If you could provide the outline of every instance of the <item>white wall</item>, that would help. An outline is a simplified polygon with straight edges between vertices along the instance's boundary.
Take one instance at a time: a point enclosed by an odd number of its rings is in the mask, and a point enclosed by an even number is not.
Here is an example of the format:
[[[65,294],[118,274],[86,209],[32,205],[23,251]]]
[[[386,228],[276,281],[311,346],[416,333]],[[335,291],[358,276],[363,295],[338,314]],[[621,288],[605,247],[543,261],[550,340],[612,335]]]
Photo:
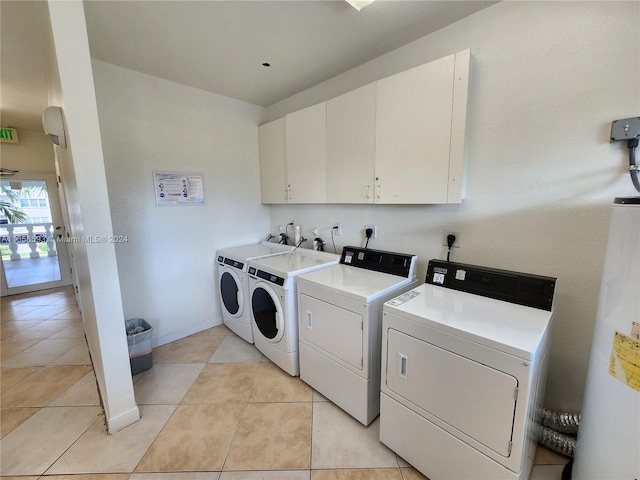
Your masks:
[[[14,144],[4,143],[0,144],[0,155],[2,168],[17,170],[24,172],[55,172],[53,153],[50,140],[43,131],[38,131],[23,129],[18,129],[19,144]]]
[[[78,239],[113,235],[93,82],[83,6],[81,1],[61,2],[50,0],[49,9],[54,50],[51,54],[51,66],[49,104],[63,107],[69,149],[56,148],[56,157],[62,181],[71,237]],[[113,433],[138,420],[139,412],[134,397],[114,245],[110,243],[81,243],[73,244],[76,281],[80,292],[83,323],[106,417],[107,427]]]
[[[125,317],[144,317],[154,328],[154,345],[164,344],[221,323],[222,319],[217,291],[215,253],[218,248],[260,242],[269,230],[269,210],[260,204],[260,195],[257,127],[264,108],[227,98],[95,60],[93,65],[114,233],[128,236],[128,242],[115,245]],[[182,172],[204,174],[205,205],[156,207],[152,171]]]
[[[429,258],[446,258],[441,244],[444,228],[460,232],[460,248],[454,250],[452,260],[559,277],[546,404],[552,409],[578,409],[581,405],[596,309],[612,200],[616,196],[636,196],[625,166],[629,154],[624,144],[609,144],[608,136],[612,120],[640,115],[640,65],[639,2],[598,2],[502,2],[406,46],[268,108],[265,122],[378,79],[469,47],[472,53],[466,146],[466,195],[463,205],[430,206],[271,206],[271,231],[293,220],[303,227],[303,235],[312,238],[310,230],[317,226],[330,247],[329,227],[335,222],[342,222],[343,236],[336,237],[338,249],[347,244],[362,244],[364,223],[378,225],[378,239],[370,241],[370,247],[418,254],[422,278]]]

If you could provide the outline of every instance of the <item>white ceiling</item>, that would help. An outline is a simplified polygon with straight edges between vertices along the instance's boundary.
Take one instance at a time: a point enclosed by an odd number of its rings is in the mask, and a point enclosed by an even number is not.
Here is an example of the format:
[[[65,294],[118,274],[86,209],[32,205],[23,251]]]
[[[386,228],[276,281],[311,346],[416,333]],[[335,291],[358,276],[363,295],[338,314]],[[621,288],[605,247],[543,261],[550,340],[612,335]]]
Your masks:
[[[491,1],[378,0],[359,12],[342,0],[309,1],[305,0],[248,1],[84,0],[91,53],[93,58],[194,87],[263,106],[270,105],[430,33],[495,3]],[[1,0],[0,4],[2,45],[2,125],[35,129],[47,99],[39,91],[45,88],[48,33],[45,2]],[[262,66],[263,61],[272,64],[267,68]]]

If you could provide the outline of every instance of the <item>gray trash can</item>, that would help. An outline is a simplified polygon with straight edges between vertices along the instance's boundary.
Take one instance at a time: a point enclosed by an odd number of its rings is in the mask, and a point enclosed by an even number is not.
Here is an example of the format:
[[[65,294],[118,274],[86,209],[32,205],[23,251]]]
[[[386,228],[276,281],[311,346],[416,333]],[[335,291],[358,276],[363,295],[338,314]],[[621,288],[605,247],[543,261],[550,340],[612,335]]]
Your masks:
[[[125,324],[132,376],[151,368],[152,364],[152,328],[143,318],[136,318],[125,321]]]

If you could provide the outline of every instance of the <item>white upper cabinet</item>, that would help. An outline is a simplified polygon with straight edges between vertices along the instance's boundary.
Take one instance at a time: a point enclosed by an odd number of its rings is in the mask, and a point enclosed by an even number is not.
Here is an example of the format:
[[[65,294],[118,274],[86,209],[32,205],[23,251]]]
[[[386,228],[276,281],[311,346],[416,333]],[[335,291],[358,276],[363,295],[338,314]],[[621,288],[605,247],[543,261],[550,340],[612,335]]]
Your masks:
[[[426,204],[461,203],[463,194],[463,170],[470,50],[465,50],[383,79],[322,103],[289,114],[284,118],[260,127],[260,159],[263,203]]]
[[[288,198],[289,203],[326,203],[326,106],[324,102],[292,113],[285,116],[286,126],[286,139],[287,173],[289,193]]]
[[[279,203],[287,203],[288,199],[287,166],[286,158],[285,119],[283,118],[259,126],[259,145],[260,167],[261,189],[261,199],[262,203],[276,204]]]
[[[376,122],[376,84],[372,83],[337,97],[326,102],[327,126],[327,155],[326,160],[327,170],[327,203],[372,203],[374,199],[374,174]]]
[[[376,186],[376,203],[399,204],[457,203],[462,201],[462,164],[470,51],[466,50],[378,81],[376,99],[376,145],[375,164]]]

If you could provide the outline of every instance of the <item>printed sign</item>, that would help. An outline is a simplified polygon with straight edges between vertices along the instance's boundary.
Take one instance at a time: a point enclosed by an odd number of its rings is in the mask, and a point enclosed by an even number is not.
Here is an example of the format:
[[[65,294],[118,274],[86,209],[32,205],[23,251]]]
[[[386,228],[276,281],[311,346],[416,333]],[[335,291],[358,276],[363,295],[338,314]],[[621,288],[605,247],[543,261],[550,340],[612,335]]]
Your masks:
[[[154,187],[157,206],[184,205],[204,204],[203,185],[203,176],[198,174],[159,172],[154,172]]]
[[[0,127],[0,142],[5,143],[11,143],[15,144],[19,143],[17,129],[8,127]]]

